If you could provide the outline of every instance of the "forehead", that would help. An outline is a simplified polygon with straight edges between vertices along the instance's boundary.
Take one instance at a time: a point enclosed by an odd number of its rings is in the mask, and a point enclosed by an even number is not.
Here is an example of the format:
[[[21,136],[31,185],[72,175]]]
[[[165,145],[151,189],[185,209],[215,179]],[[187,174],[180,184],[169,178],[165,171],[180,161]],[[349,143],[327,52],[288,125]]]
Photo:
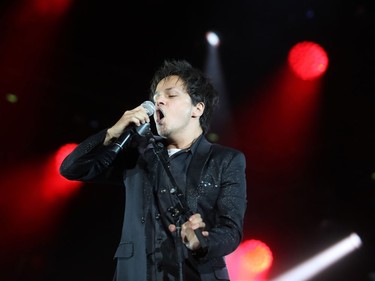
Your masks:
[[[164,78],[158,83],[156,89],[156,93],[167,90],[170,90],[174,88],[183,89],[185,89],[184,83],[182,79],[178,76],[177,75],[173,75]]]

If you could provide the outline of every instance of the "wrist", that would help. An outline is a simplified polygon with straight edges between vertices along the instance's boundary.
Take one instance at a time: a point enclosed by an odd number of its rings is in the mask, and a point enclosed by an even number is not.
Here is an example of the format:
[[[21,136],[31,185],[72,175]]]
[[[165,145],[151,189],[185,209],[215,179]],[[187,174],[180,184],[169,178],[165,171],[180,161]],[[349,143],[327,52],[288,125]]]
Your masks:
[[[191,250],[195,250],[191,244],[192,243],[187,242],[183,242],[183,243],[187,249]]]
[[[112,134],[111,129],[108,129],[106,133],[105,140],[104,138],[104,143],[102,144],[107,145],[108,145],[112,143],[117,140],[117,137],[116,137]]]

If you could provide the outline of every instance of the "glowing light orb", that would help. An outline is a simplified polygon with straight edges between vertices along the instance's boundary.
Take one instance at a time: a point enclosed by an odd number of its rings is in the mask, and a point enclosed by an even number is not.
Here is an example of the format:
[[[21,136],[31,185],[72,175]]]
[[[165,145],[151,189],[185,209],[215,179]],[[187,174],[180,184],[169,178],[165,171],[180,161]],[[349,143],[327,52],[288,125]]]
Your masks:
[[[322,76],[326,72],[329,62],[327,54],[323,48],[319,45],[313,42],[303,41],[293,46],[288,55],[288,61],[291,68],[295,75],[304,80],[313,80]]]

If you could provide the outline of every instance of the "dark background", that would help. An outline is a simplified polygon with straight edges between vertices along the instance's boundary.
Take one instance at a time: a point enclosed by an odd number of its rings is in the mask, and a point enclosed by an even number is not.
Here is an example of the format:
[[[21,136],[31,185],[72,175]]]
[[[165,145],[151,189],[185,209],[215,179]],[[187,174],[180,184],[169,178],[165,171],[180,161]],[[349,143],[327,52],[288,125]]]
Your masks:
[[[150,80],[154,71],[167,58],[186,59],[203,70],[207,56],[205,33],[209,30],[216,31],[222,39],[219,55],[228,96],[227,105],[233,113],[233,140],[228,135],[218,140],[245,151],[248,163],[248,208],[245,223],[245,238],[263,240],[273,252],[274,263],[269,276],[275,276],[355,231],[363,240],[364,246],[339,262],[314,279],[320,281],[375,280],[375,256],[373,250],[375,196],[373,175],[375,162],[374,104],[375,100],[374,74],[375,50],[373,45],[375,16],[372,1],[337,0],[297,1],[135,1],[137,2],[82,0],[74,2],[61,19],[52,40],[39,45],[38,37],[29,41],[23,33],[14,41],[16,30],[9,26],[7,19],[17,1],[1,1],[1,32],[9,36],[0,38],[0,46],[3,51],[0,84],[2,98],[10,91],[20,96],[16,105],[1,100],[1,168],[17,169],[18,164],[53,152],[67,142],[79,142],[90,135],[113,124],[125,110],[135,107],[148,98]],[[248,138],[246,113],[251,107],[248,103],[265,81],[285,62],[289,50],[296,43],[303,40],[315,41],[326,49],[330,59],[330,65],[322,81],[321,98],[319,108],[319,137],[312,142],[315,154],[309,163],[310,171],[302,176],[290,179],[275,178],[275,165],[267,169],[252,151],[252,138]],[[111,280],[114,268],[112,258],[120,236],[123,208],[123,190],[86,183],[66,205],[51,234],[31,247],[16,251],[7,259],[7,251],[2,249],[4,280]],[[13,63],[12,59],[33,46],[43,50],[38,61],[43,61],[43,66],[30,67],[35,58],[29,57]],[[10,248],[14,240],[2,241]],[[22,190],[22,185],[13,187]]]

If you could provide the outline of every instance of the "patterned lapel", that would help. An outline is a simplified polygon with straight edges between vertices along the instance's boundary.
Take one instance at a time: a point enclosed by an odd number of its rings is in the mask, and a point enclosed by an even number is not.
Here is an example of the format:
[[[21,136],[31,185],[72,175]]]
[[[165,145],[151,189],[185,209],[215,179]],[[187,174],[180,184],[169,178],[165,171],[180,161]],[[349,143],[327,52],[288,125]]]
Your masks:
[[[153,150],[150,145],[150,149],[147,149],[144,153],[144,161],[145,177],[143,187],[143,209],[145,214],[147,214],[150,207],[153,203],[152,204],[153,196],[153,191],[156,187],[157,182],[158,160]]]
[[[189,207],[193,212],[197,210],[198,188],[202,172],[205,165],[211,153],[211,149],[212,145],[207,139],[203,137],[198,144],[197,148],[194,154],[188,169],[187,175],[186,190],[186,200]]]

